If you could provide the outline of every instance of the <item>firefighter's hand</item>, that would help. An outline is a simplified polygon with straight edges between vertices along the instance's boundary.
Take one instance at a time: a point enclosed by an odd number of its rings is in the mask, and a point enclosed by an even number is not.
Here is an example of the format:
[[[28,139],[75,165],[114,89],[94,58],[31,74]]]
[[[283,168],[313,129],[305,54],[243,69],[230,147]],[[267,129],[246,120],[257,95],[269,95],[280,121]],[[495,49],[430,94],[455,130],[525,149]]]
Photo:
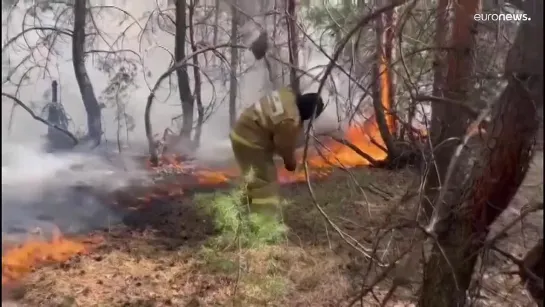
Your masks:
[[[291,164],[292,163],[285,163],[285,166],[286,170],[291,171],[289,172],[294,172],[296,170],[297,166],[295,163]]]

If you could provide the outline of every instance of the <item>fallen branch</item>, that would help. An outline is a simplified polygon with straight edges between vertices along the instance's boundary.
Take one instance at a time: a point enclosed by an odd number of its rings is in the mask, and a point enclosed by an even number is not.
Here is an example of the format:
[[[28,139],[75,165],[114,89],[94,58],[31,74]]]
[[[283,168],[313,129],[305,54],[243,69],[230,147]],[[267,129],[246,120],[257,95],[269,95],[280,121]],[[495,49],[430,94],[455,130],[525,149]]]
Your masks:
[[[21,100],[14,96],[10,94],[2,92],[2,96],[9,98],[14,101],[17,105],[24,109],[27,113],[31,115],[32,118],[50,127],[59,131],[67,136],[73,141],[74,145],[77,145],[79,141],[78,140],[73,134],[66,130],[54,124],[53,124],[39,116],[34,113],[34,111],[24,104]]]
[[[386,148],[377,142],[376,139],[370,136],[370,142],[377,147],[383,151],[383,152],[388,153],[388,152],[387,148]]]
[[[537,289],[535,290],[543,291],[544,288],[543,279],[534,273],[529,266],[534,266],[539,260],[542,256],[543,246],[542,240],[531,250],[528,253],[525,258],[521,259],[503,250],[496,246],[493,246],[491,249],[497,252],[506,258],[512,261],[519,269],[519,274],[524,282],[532,281],[534,285]]]
[[[347,167],[342,166],[341,162],[337,157],[336,161],[341,165],[337,166],[337,167],[348,174],[364,195],[364,189],[382,198],[387,201],[393,198],[392,194],[376,186],[369,182],[366,186],[361,186],[359,183]],[[322,147],[328,150],[328,152],[333,152],[329,148],[322,143],[315,135],[314,140]],[[324,161],[329,161],[324,155],[321,150],[318,149],[318,155],[324,159]],[[331,138],[331,135],[328,136]]]
[[[372,164],[372,166],[378,167],[385,163],[382,163],[384,162],[378,161],[373,158],[368,154],[364,152],[352,143],[347,140],[343,138],[332,136],[331,138],[336,141],[348,147],[358,154],[364,158]]]

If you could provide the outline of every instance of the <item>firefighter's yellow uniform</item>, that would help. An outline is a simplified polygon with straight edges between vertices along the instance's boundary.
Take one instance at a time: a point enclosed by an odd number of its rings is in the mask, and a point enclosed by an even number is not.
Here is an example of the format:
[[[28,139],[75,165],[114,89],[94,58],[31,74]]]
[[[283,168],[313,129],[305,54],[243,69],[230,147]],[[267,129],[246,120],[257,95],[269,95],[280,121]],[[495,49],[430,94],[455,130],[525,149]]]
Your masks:
[[[243,111],[233,128],[230,137],[235,158],[245,177],[251,177],[247,184],[247,195],[250,200],[250,210],[256,213],[277,214],[280,201],[277,192],[277,175],[273,157],[275,152],[282,157],[287,168],[295,169],[296,164],[295,155],[296,143],[302,131],[301,119],[296,102],[296,96],[290,89],[285,88],[274,91]],[[251,169],[253,176],[247,176]]]

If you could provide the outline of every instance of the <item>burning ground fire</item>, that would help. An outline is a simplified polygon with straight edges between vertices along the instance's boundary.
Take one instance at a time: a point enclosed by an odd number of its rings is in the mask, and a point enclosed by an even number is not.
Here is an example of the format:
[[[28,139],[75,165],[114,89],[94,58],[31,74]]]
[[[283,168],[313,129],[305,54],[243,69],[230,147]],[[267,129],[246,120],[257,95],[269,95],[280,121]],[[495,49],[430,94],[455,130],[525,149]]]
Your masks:
[[[63,262],[78,254],[83,254],[91,251],[96,242],[65,238],[58,229],[51,240],[47,242],[35,238],[15,247],[3,246],[2,267],[2,285],[8,285],[19,280],[38,266],[53,262]],[[310,176],[314,178],[323,178],[327,176],[337,167],[349,168],[370,165],[369,161],[349,147],[331,139],[325,142],[320,152],[310,150],[307,159]],[[210,169],[196,168],[190,163],[171,158],[164,158],[162,162],[158,167],[151,170],[154,174],[162,172],[192,178],[197,186],[213,187],[230,182],[239,175],[238,169],[234,167],[223,169]],[[362,124],[351,126],[346,132],[344,138],[356,147],[378,161],[384,160],[388,154],[378,146],[384,147],[375,118],[373,117]],[[172,184],[155,186],[152,192],[145,196],[136,199],[138,203],[150,204],[152,199],[176,197],[184,193],[184,189],[191,189],[186,180],[180,180]],[[305,181],[305,173],[302,169],[294,173],[289,172],[279,165],[278,170],[279,181],[284,184]],[[391,105],[389,98],[387,76],[381,79],[382,88],[381,99],[385,110],[389,110]],[[393,116],[386,115],[387,124],[392,131],[396,128]],[[302,160],[302,151],[298,151],[298,156],[300,163]]]
[[[89,239],[79,241],[68,239],[63,237],[59,229],[54,229],[51,241],[46,241],[36,238],[31,238],[21,245],[13,248],[8,247],[8,251],[3,254],[2,261],[2,286],[18,280],[22,277],[29,273],[38,266],[49,263],[55,263],[67,261],[75,255],[87,253],[94,244],[98,243],[98,239],[94,241]]]
[[[309,150],[307,161],[311,177],[316,178],[322,178],[327,176],[332,172],[335,167],[342,167],[349,168],[369,165],[370,162],[350,148],[340,143],[333,140],[328,140],[323,145],[319,152]],[[179,160],[173,157],[163,157],[163,160],[156,169],[165,171],[167,173],[183,174],[194,176],[198,182],[198,186],[215,186],[229,182],[240,175],[239,170],[235,167],[223,169],[194,169],[190,163]],[[349,128],[345,135],[346,140],[373,158],[378,161],[385,159],[387,154],[379,147],[372,143],[372,139],[380,146],[384,146],[377,126],[373,117],[363,125],[355,125]],[[305,173],[302,168],[296,172],[290,172],[285,170],[283,166],[278,166],[277,170],[279,182],[283,184],[305,181]],[[302,162],[302,148],[297,152],[299,162]]]
[[[75,255],[88,253],[92,249],[94,244],[80,240],[65,238],[58,229],[54,233],[52,240],[46,241],[34,237],[17,246],[4,246],[4,251],[2,259],[2,284],[5,285],[19,280],[34,269],[45,264],[55,262],[65,262]],[[315,152],[309,153],[307,159],[311,176],[315,178],[322,178],[329,175],[335,168],[340,166],[346,168],[369,165],[368,161],[348,147],[332,140],[324,144],[325,149],[319,154]],[[221,170],[209,169],[194,169],[189,163],[172,159],[166,159],[155,171],[159,171],[166,168],[168,173],[188,175],[194,178],[197,186],[216,186],[227,183],[238,176],[238,171],[235,167]],[[382,160],[386,157],[386,153],[370,141],[372,137],[380,146],[382,142],[374,120],[369,120],[364,126],[352,126],[345,135],[345,139],[375,159]],[[139,203],[150,204],[152,199],[178,196],[183,194],[184,183],[182,182],[155,187],[152,193],[138,199]],[[279,167],[277,173],[282,184],[305,181],[305,174],[303,170],[293,173],[286,171],[283,167]],[[301,161],[302,153],[299,153]]]

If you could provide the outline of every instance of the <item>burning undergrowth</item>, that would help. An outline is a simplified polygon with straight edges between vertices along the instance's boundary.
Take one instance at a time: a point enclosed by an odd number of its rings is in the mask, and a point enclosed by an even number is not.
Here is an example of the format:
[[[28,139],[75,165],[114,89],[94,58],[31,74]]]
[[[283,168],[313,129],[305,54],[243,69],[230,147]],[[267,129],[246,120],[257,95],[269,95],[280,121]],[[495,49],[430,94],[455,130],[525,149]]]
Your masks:
[[[53,306],[97,306],[103,304],[114,306],[185,306],[194,300],[191,306],[228,305],[235,299],[243,306],[263,306],[268,302],[277,302],[279,306],[292,306],[294,301],[304,306],[312,302],[334,305],[337,300],[345,296],[350,289],[344,269],[347,260],[341,250],[342,242],[330,231],[324,230],[323,219],[314,208],[304,186],[289,185],[282,187],[282,195],[292,203],[285,208],[286,225],[290,228],[289,238],[278,245],[255,248],[236,247],[215,249],[219,233],[210,228],[210,217],[199,211],[194,196],[189,193],[167,200],[157,197],[148,205],[127,215],[122,224],[116,225],[101,233],[105,240],[90,254],[76,255],[67,261],[45,266],[21,280],[17,301],[31,306],[39,301]],[[373,214],[372,220],[359,216],[367,211],[364,206],[351,203],[359,196],[341,171],[336,171],[327,179],[314,182],[317,198],[335,222],[357,239],[368,235],[382,219]],[[398,175],[383,169],[359,169],[352,172],[360,184],[388,182],[388,192],[400,191],[405,184]],[[373,194],[368,196],[373,208],[390,210],[383,198]],[[351,221],[355,221],[363,226],[354,226]]]
[[[5,144],[2,154],[2,173],[3,247],[10,245],[9,249],[3,248],[3,284],[16,280],[42,263],[63,261],[75,255],[85,253],[92,249],[98,239],[85,242],[89,238],[75,239],[74,234],[84,234],[96,229],[106,229],[120,223],[131,224],[130,210],[146,211],[146,207],[153,207],[155,211],[165,204],[165,216],[173,215],[169,203],[175,202],[187,192],[225,187],[235,183],[233,179],[239,176],[237,168],[231,165],[223,168],[207,168],[199,162],[165,156],[158,168],[145,167],[145,159],[109,158],[105,155],[76,153],[48,154],[22,146]],[[347,146],[328,138],[319,151],[313,149],[307,159],[311,177],[319,179],[330,175],[336,167],[352,167],[369,165],[369,161]],[[385,159],[386,153],[372,140],[381,140],[373,120],[368,125],[351,127],[346,131],[345,139],[377,160]],[[280,182],[285,184],[305,181],[306,176],[303,170],[291,174],[279,166],[278,173]],[[145,223],[144,219],[139,218],[132,224]],[[180,230],[173,230],[174,236],[180,236]],[[14,244],[23,242],[25,243],[14,248]]]

